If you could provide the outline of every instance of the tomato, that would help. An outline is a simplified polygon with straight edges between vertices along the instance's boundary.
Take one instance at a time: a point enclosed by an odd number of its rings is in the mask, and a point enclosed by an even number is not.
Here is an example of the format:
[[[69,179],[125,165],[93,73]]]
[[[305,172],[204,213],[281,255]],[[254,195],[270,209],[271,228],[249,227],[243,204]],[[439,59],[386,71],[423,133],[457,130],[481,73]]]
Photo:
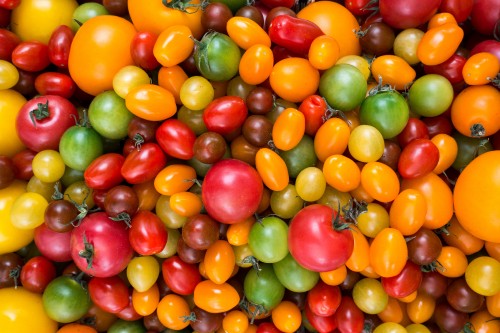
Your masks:
[[[277,262],[273,263],[273,269],[278,279],[285,288],[295,293],[305,292],[311,290],[317,283],[319,279],[319,274],[303,267],[294,259],[289,252],[283,259]]]
[[[330,271],[339,267],[347,261],[351,254],[353,249],[353,240],[352,235],[348,230],[342,229],[342,223],[338,212],[325,205],[317,204],[313,204],[302,209],[295,215],[290,223],[288,238],[289,250],[298,263],[308,269],[319,272],[324,271]]]
[[[324,34],[320,28],[313,22],[306,19],[285,15],[280,15],[273,18],[270,22],[268,29],[268,33],[270,38],[273,43],[281,46],[299,55],[304,55],[308,54],[310,46],[315,38]]]
[[[247,332],[249,325],[249,319],[247,315],[243,312],[239,310],[232,310],[226,314],[222,321],[222,328],[225,332],[230,333],[238,333]]]
[[[337,154],[342,154],[348,146],[348,142],[350,139],[350,130],[348,125],[344,120],[334,117],[329,119],[323,124],[319,128],[314,138],[314,151],[317,157],[321,161],[325,161],[329,156]]]
[[[409,89],[408,101],[411,111],[426,117],[435,117],[445,112],[452,104],[454,95],[451,83],[443,76],[436,74],[427,74],[417,79]]]
[[[177,112],[177,108],[173,94],[168,90],[159,86],[151,84],[143,84],[135,87],[130,90],[125,99],[125,103],[128,110],[136,116],[151,121],[161,121],[170,118]]]
[[[156,33],[149,31],[138,31],[134,36],[131,42],[130,46],[130,50],[132,58],[135,64],[140,67],[146,70],[152,70],[157,68],[160,64],[154,56],[153,50],[158,36]]]
[[[425,65],[437,65],[442,63],[451,57],[456,51],[464,36],[464,31],[455,23],[447,23],[426,31],[419,44],[417,50],[417,55],[420,61]]]
[[[84,178],[85,182],[89,188],[106,190],[118,185],[124,180],[120,171],[125,159],[122,155],[115,153],[108,153],[100,156],[93,160],[89,166],[84,170]]]
[[[106,278],[92,277],[88,284],[88,291],[92,302],[104,310],[111,313],[117,313],[124,309],[129,304],[129,293],[128,288],[124,281],[119,276],[111,276]]]
[[[385,228],[377,234],[371,244],[369,253],[370,257],[370,265],[372,266],[376,273],[383,277],[393,277],[401,273],[407,261],[408,248],[407,247],[406,242],[402,234],[397,229],[389,228]]]
[[[382,55],[374,60],[371,65],[371,73],[374,78],[379,81],[381,80],[383,84],[388,84],[392,86],[397,90],[403,90],[409,86],[416,77],[416,72],[404,59],[394,55]]]
[[[234,16],[228,20],[226,25],[227,33],[232,40],[242,49],[246,50],[255,45],[263,45],[267,47],[271,47],[271,41],[270,36],[258,23],[254,21],[249,18],[241,16]]]
[[[442,330],[450,332],[458,332],[462,330],[470,319],[467,313],[459,311],[455,309],[447,302],[441,302],[436,305],[435,310],[434,316],[437,326]]]
[[[262,179],[263,183],[270,189],[274,191],[281,191],[288,185],[289,179],[288,171],[285,163],[281,157],[275,152],[268,148],[260,148],[257,152],[255,159],[256,167],[257,171]]]
[[[48,41],[49,57],[50,62],[60,68],[68,68],[69,55],[71,47],[72,42],[74,37],[74,33],[68,25],[62,24],[54,29]]]
[[[140,292],[135,289],[132,292],[132,303],[135,310],[139,314],[144,316],[148,316],[154,313],[160,300],[160,294],[159,289],[157,284],[153,284],[150,288],[142,292]]]
[[[59,141],[59,152],[66,166],[79,171],[84,171],[90,164],[93,160],[102,155],[103,151],[103,139],[94,129],[87,125],[73,125],[64,132]]]
[[[278,96],[290,102],[301,102],[307,97],[315,93],[318,88],[320,80],[320,75],[317,69],[312,66],[306,59],[295,57],[290,57],[276,62],[270,75],[269,80],[271,87]]]
[[[484,296],[492,296],[500,292],[500,286],[498,282],[494,277],[500,269],[500,262],[497,260],[488,256],[479,256],[470,262],[465,271],[465,279],[469,287],[477,293]]]
[[[381,202],[391,202],[396,198],[400,190],[400,186],[398,177],[394,170],[382,163],[378,162],[369,162],[362,167],[360,175],[361,184],[368,194],[375,199]]]
[[[439,255],[436,259],[437,262],[439,262],[440,266],[438,266],[437,271],[441,274],[447,277],[454,278],[462,276],[465,272],[468,265],[466,256],[461,250],[455,247],[451,246],[443,246],[441,251]]]
[[[376,127],[369,125],[360,125],[352,130],[351,134],[348,138],[348,149],[351,156],[360,162],[373,162],[379,160],[384,153],[385,146],[384,142],[384,138],[381,133]]]
[[[210,280],[204,280],[196,285],[194,292],[194,304],[205,311],[212,313],[222,313],[230,310],[239,304],[240,296],[234,287],[227,283],[219,284],[221,285],[216,284]]]
[[[183,329],[189,325],[189,321],[185,319],[189,316],[190,312],[189,306],[186,300],[180,296],[175,294],[168,294],[161,299],[158,305],[157,311],[158,317],[161,323],[166,327],[173,330],[179,330]]]
[[[420,41],[424,34],[424,31],[414,28],[409,28],[403,30],[396,35],[393,46],[394,54],[399,57],[403,59],[410,65],[414,65],[419,63],[420,61],[417,56],[417,48]]]
[[[37,76],[35,80],[35,88],[40,95],[57,95],[68,99],[72,97],[76,89],[76,85],[73,81],[70,76],[62,73],[52,72],[46,72]]]
[[[352,292],[352,296],[355,303],[359,309],[368,314],[376,314],[382,312],[386,307],[388,305],[389,297],[382,286],[379,280],[372,278],[364,278],[357,282],[354,286]]]
[[[194,168],[188,165],[180,164],[170,164],[158,173],[155,178],[154,183],[155,188],[159,194],[171,196],[176,193],[186,191],[195,183],[192,181],[196,179],[196,174]]]
[[[0,73],[2,73],[2,77],[0,80],[0,87],[2,90],[7,89],[14,87],[17,83],[19,79],[19,73],[15,66],[11,63],[7,61],[3,60],[0,60]]]
[[[194,156],[193,146],[196,138],[195,134],[187,125],[176,119],[168,119],[163,122],[156,131],[156,139],[161,148],[163,149],[166,154],[172,157],[184,160],[188,160]]]
[[[164,67],[169,67],[177,65],[187,59],[192,52],[194,47],[194,41],[189,37],[193,35],[191,31],[186,25],[172,25],[161,32],[154,43],[153,53],[157,61]]]
[[[160,265],[157,260],[157,259],[151,256],[143,256],[139,257],[135,257],[128,263],[126,272],[128,280],[136,292],[145,293],[152,288],[155,284],[158,278],[160,271]]]
[[[119,17],[108,15],[103,15],[89,19],[78,31],[75,35],[71,45],[68,63],[68,67],[72,78],[81,89],[87,93],[94,96],[106,90],[111,90],[113,78],[118,71],[125,66],[134,64],[130,52],[130,44],[135,34],[134,26],[128,21]],[[98,38],[104,34],[109,37],[105,39]]]
[[[344,333],[348,333],[361,332],[364,326],[365,316],[363,312],[358,308],[351,296],[346,295],[342,296],[340,305],[335,314],[335,318],[337,322],[338,327],[337,328],[340,332]]]
[[[2,47],[0,49],[0,58],[1,60],[5,60],[10,62],[12,58],[12,52],[15,48],[21,41],[19,37],[15,34],[9,30],[5,29],[0,29],[0,39]]]
[[[387,294],[392,297],[397,298],[402,298],[407,296],[411,294],[417,290],[421,283],[422,279],[422,272],[420,266],[408,260],[403,268],[400,273],[392,277],[382,277],[381,280],[382,286]]]
[[[451,84],[457,84],[463,82],[464,80],[462,72],[464,66],[467,60],[466,58],[456,53],[449,58],[445,61],[437,65],[424,65],[424,71],[428,74],[437,74],[442,76],[448,80]]]
[[[272,315],[272,321],[280,331],[285,332],[295,332],[300,327],[301,323],[301,314],[300,310],[297,305],[290,301],[283,301],[273,310]]]
[[[244,290],[246,298],[252,304],[261,306],[262,308],[258,314],[262,314],[272,310],[282,301],[285,292],[285,288],[278,279],[273,269],[273,265],[269,264],[260,264],[260,270],[251,269],[247,272],[244,279]]]
[[[447,245],[454,246],[458,248],[467,255],[471,255],[477,252],[482,249],[485,244],[484,241],[471,234],[462,227],[455,216],[453,216],[449,223],[446,225],[446,229],[447,233],[442,233],[441,237]]]
[[[382,0],[379,4],[379,9],[384,22],[397,29],[415,28],[427,22],[437,11],[440,5],[441,1],[435,0],[428,0],[421,2],[413,0],[404,6],[399,2],[391,0]]]
[[[399,193],[392,203],[389,213],[390,223],[390,227],[397,229],[405,236],[411,235],[417,232],[424,223],[427,207],[427,203],[425,198],[419,190],[407,189]]]
[[[441,2],[440,7],[440,12],[445,12],[450,13],[454,16],[457,22],[460,23],[466,20],[469,16],[472,10],[474,1],[472,0],[461,1],[451,0],[445,0]]]
[[[498,21],[499,15],[498,11],[490,10],[491,6],[496,6],[500,3],[495,0],[481,0],[477,1],[474,1],[470,15],[472,25],[475,30],[480,33],[486,35],[493,35]]]
[[[48,204],[47,200],[42,195],[35,192],[26,192],[17,197],[10,208],[10,219],[14,227],[21,229],[33,229],[44,223],[44,211]]]
[[[404,178],[417,178],[433,171],[439,162],[439,151],[435,144],[430,139],[413,139],[408,145],[404,147],[399,158],[398,167],[399,174]]]
[[[121,174],[126,181],[131,184],[138,184],[147,182],[155,179],[156,175],[165,167],[167,160],[165,154],[159,145],[153,142],[144,144],[138,149],[134,150],[126,157],[121,169]]]
[[[113,91],[107,91],[97,95],[92,101],[88,110],[88,117],[93,129],[105,138],[118,140],[126,137],[128,132],[128,127],[134,116],[126,107],[125,102],[118,94]]]
[[[120,319],[118,319],[113,323],[109,326],[108,331],[110,333],[140,333],[145,332],[145,328],[142,322],[143,321],[135,320],[131,321]]]
[[[497,224],[496,223],[496,206],[489,204],[490,200],[495,196],[499,189],[498,182],[498,177],[496,177],[496,165],[491,162],[497,158],[498,152],[494,151],[480,155],[469,164],[458,177],[453,196],[456,217],[465,230],[482,240],[500,243],[496,233]],[[479,228],[475,222],[479,217],[483,222]],[[471,213],[480,206],[482,209],[478,211],[480,215]],[[482,188],[481,193],[476,189]]]
[[[151,212],[147,211],[140,211],[132,217],[128,238],[129,238],[130,244],[135,251],[142,255],[149,255],[161,252],[164,248],[168,238],[167,230],[158,216]]]
[[[411,301],[407,306],[407,312],[409,317],[412,322],[420,324],[425,322],[431,318],[433,314],[436,305],[436,301],[432,296],[425,293],[418,293],[415,300]]]
[[[500,60],[500,42],[497,41],[493,39],[487,39],[475,45],[470,51],[470,56],[480,52],[489,52],[493,54]]]
[[[204,263],[206,274],[209,279],[217,284],[221,284],[226,282],[232,275],[235,264],[235,257],[233,249],[231,245],[227,241],[223,240],[218,240],[211,245],[207,250],[204,257]]]
[[[231,133],[241,126],[242,126],[247,116],[248,110],[243,99],[237,96],[224,96],[215,99],[211,102],[208,105],[203,111],[203,121],[209,131],[212,131],[222,135]]]
[[[494,54],[487,52],[479,52],[469,57],[465,63],[462,72],[463,77],[465,82],[469,85],[483,85],[488,83],[493,80],[500,70],[500,62]]]

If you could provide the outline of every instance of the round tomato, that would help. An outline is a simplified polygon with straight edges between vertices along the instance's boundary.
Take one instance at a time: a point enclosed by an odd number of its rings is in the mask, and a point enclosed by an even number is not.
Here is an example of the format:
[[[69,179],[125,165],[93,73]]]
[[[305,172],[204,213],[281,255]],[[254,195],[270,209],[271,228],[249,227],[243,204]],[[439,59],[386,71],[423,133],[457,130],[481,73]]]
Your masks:
[[[294,259],[289,252],[283,259],[277,262],[273,263],[273,269],[278,279],[286,289],[297,293],[306,292],[312,289],[316,285],[319,280],[319,273],[310,270],[303,267]]]
[[[0,116],[2,120],[0,123],[0,131],[5,134],[0,137],[0,154],[11,157],[20,152],[26,147],[21,139],[19,134],[16,129],[16,120],[23,106],[26,102],[26,100],[19,92],[8,89],[6,90],[0,90]]]
[[[454,97],[453,88],[449,80],[442,76],[437,74],[427,74],[417,79],[412,85],[409,90],[408,101],[411,111],[425,117],[432,117],[440,115],[450,107]]]
[[[424,1],[412,0],[404,4],[394,0],[382,0],[379,4],[380,12],[383,20],[393,27],[399,29],[415,28],[427,22],[437,11],[440,5],[441,1],[437,0],[428,0]]]
[[[276,62],[270,74],[269,80],[271,87],[279,97],[291,102],[298,102],[302,101],[307,97],[315,93],[318,88],[320,77],[319,71],[311,65],[309,61],[305,59],[296,57],[290,57]]]
[[[129,124],[134,117],[132,113],[126,108],[124,99],[119,96],[115,92],[110,90],[99,94],[92,100],[88,110],[88,115],[90,123],[95,131],[105,138],[118,140],[126,137],[128,133],[128,128]]]

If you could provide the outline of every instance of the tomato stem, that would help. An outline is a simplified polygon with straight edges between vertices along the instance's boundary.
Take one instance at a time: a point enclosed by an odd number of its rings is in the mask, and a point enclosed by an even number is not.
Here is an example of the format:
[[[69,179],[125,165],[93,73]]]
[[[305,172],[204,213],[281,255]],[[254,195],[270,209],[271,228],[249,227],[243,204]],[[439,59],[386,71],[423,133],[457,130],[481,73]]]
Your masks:
[[[136,133],[132,138],[134,145],[139,152],[141,149],[141,145],[145,142],[144,135],[143,137],[140,133]]]
[[[248,300],[247,300],[245,296],[244,295],[239,304],[240,308],[250,316],[250,324],[253,324],[255,319],[260,315],[266,313],[267,311],[265,307],[263,305],[254,303]],[[253,307],[253,309],[250,308]]]
[[[125,212],[122,212],[120,213],[114,217],[108,217],[112,220],[118,222],[123,221],[129,229],[131,226],[131,218],[129,214]]]
[[[70,222],[73,227],[78,227],[83,219],[90,212],[86,203],[87,198],[90,193],[87,193],[87,194],[83,200],[82,204],[79,204],[71,198],[69,194],[67,194],[69,201],[74,204],[77,209],[80,213]]]
[[[60,190],[60,183],[61,182],[57,181],[54,186],[54,192],[51,197],[52,200],[60,200],[64,198],[64,196],[62,192]]]
[[[197,320],[196,315],[194,312],[191,312],[190,314],[186,316],[182,316],[180,317],[183,321],[184,322],[189,322],[187,321],[194,322]]]
[[[261,270],[258,259],[253,256],[246,256],[242,261],[243,264],[248,264],[248,263],[252,264],[252,268],[256,270],[258,275]]]
[[[36,120],[42,120],[49,117],[50,116],[49,107],[49,102],[47,99],[46,103],[37,103],[37,108],[33,110],[30,111],[29,114],[31,120],[35,128],[37,127],[35,119]]]
[[[335,215],[332,221],[332,228],[336,231],[342,231],[348,229],[350,229],[350,223],[346,223],[340,214],[341,209],[340,206],[340,201],[338,204],[338,209],[336,212],[334,209],[334,215]]]
[[[481,137],[485,136],[486,132],[486,131],[483,125],[478,123],[474,124],[470,127],[471,136],[474,137]]]
[[[8,275],[9,277],[10,278],[14,280],[14,288],[17,289],[18,285],[18,280],[19,280],[22,267],[19,265],[17,266],[11,270],[10,271]]]
[[[422,265],[421,268],[422,272],[429,272],[438,270],[440,271],[444,271],[445,269],[444,267],[439,261],[435,260],[435,261],[427,265]]]
[[[195,4],[190,2],[192,1],[190,0],[174,0],[170,1],[166,0],[162,0],[163,5],[169,8],[181,11],[189,14],[194,13],[201,9],[202,10],[203,10],[210,4],[209,0],[203,0],[199,3]],[[191,8],[192,8],[196,9],[193,11],[189,11],[187,10]]]
[[[79,256],[85,259],[87,263],[87,269],[90,269],[92,266],[94,254],[94,247],[87,239],[85,233],[83,234],[84,250],[79,251]]]
[[[348,203],[343,207],[342,208],[342,212],[344,213],[344,217],[345,221],[351,222],[355,224],[357,224],[357,218],[362,214],[367,212],[368,211],[367,207],[367,203],[364,201],[359,201],[353,198],[351,198]]]
[[[450,223],[448,221],[448,223],[440,228],[435,230],[436,233],[439,234],[445,234],[447,236],[451,235],[451,234],[448,229],[450,227]]]
[[[465,333],[475,333],[476,331],[472,323],[471,322],[467,322],[464,326],[462,332]]]

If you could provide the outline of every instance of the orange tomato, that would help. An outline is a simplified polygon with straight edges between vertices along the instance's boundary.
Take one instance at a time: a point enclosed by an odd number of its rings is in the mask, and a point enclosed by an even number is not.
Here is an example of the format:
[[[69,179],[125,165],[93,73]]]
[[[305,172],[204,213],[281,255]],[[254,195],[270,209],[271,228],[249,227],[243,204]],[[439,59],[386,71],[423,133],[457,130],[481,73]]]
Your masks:
[[[340,56],[340,47],[337,41],[334,37],[327,35],[322,35],[314,39],[310,47],[308,54],[308,59],[313,67],[319,70],[325,70],[331,67],[336,63]]]
[[[134,309],[139,315],[143,316],[147,316],[151,314],[156,310],[160,300],[160,292],[157,284],[153,284],[153,286],[145,291],[140,292],[134,289],[132,292],[132,305]]]
[[[374,198],[370,196],[370,195],[363,186],[360,181],[360,183],[359,186],[355,189],[349,192],[350,196],[355,199],[359,202],[363,201],[367,203],[372,203],[374,200]]]
[[[160,300],[157,309],[157,313],[159,321],[163,324],[166,328],[174,330],[181,330],[189,326],[189,320],[185,320],[190,314],[190,310],[189,305],[185,299],[180,296],[176,294],[168,294]]]
[[[389,213],[389,222],[391,227],[399,230],[403,235],[408,236],[417,232],[424,223],[427,209],[427,203],[425,198],[418,190],[412,189],[407,189],[400,192],[391,205]]]
[[[500,332],[500,321],[493,315],[486,310],[480,310],[470,315],[470,323],[473,328],[475,333],[493,333]]]
[[[255,159],[256,168],[264,183],[267,187],[273,191],[281,191],[288,185],[289,181],[289,175],[287,167],[283,159],[277,153],[272,150],[268,148],[260,148],[257,152]]]
[[[233,272],[235,264],[235,257],[232,246],[226,240],[218,240],[211,245],[210,245],[206,252],[203,260],[207,277],[216,284],[221,284],[226,282],[231,276]]]
[[[445,182],[437,175],[433,173],[429,173],[426,175],[412,179],[404,179],[401,184],[401,190],[411,189],[418,190],[425,198],[427,205],[427,209],[425,219],[423,226],[429,229],[436,229],[445,225],[451,218],[453,214],[453,193]]]
[[[466,136],[473,137],[485,137],[495,134],[500,128],[500,93],[495,87],[488,85],[481,85],[477,86],[470,86],[461,91],[454,99],[451,108],[451,119],[454,126],[459,132]]]
[[[323,167],[323,173],[328,184],[334,188],[342,192],[348,192],[354,190],[359,186],[361,179],[361,172],[357,164],[351,158],[338,154],[329,156],[324,162]]]
[[[94,328],[90,326],[82,324],[76,323],[68,323],[70,324],[66,324],[58,329],[56,333],[97,333],[98,331]]]
[[[444,276],[452,278],[460,277],[465,273],[468,263],[467,258],[461,250],[456,247],[452,246],[443,246],[440,255],[435,259],[440,265],[437,269],[438,272]]]
[[[248,328],[249,324],[249,320],[246,314],[239,310],[235,310],[228,312],[225,316],[222,321],[222,327],[225,333],[245,333]]]
[[[287,333],[292,333],[297,331],[301,325],[302,321],[301,311],[296,304],[290,301],[281,301],[272,311],[271,317],[274,324],[280,331]]]
[[[295,57],[291,57],[279,61],[274,66],[269,77],[269,82],[273,91],[280,97],[286,100],[294,103],[303,101],[307,97],[316,93],[319,86],[320,75],[318,70],[312,66],[308,60],[306,59]]]
[[[443,133],[439,133],[431,138],[431,141],[435,144],[439,151],[439,159],[437,164],[433,171],[434,173],[439,174],[443,172],[448,169],[452,165],[456,158],[458,151],[458,145],[454,138],[447,134]]]
[[[171,196],[176,193],[187,191],[194,183],[193,180],[196,179],[196,172],[194,168],[188,165],[180,164],[171,164],[166,167],[157,174],[154,181],[154,185],[156,190],[162,195]]]
[[[274,61],[274,56],[270,47],[261,44],[257,44],[248,48],[243,54],[240,60],[239,67],[239,74],[242,80],[248,84],[253,85],[257,85],[262,83],[268,79],[273,69]]]
[[[415,299],[407,304],[407,312],[408,316],[413,323],[421,324],[425,322],[431,318],[434,312],[435,307],[436,303],[435,299],[431,296],[425,293],[418,293]]]
[[[382,55],[374,60],[371,65],[371,72],[374,79],[378,81],[382,80],[382,84],[389,84],[397,90],[402,90],[409,86],[409,84],[416,78],[416,72],[403,58],[393,55]]]
[[[441,237],[447,245],[456,247],[462,251],[466,255],[471,255],[477,252],[482,249],[485,244],[483,240],[478,238],[471,234],[463,228],[457,219],[455,214],[450,221],[446,226],[447,233],[442,233]]]
[[[180,97],[180,91],[183,84],[188,78],[188,76],[180,66],[176,65],[171,67],[161,67],[158,73],[158,85],[163,88],[167,90],[174,96],[175,102],[178,105],[182,105]]]
[[[227,240],[231,245],[235,246],[239,246],[247,244],[250,231],[251,228],[256,221],[255,217],[252,216],[238,223],[230,224],[227,230],[226,235]]]
[[[316,1],[309,4],[297,13],[297,17],[311,21],[319,26],[324,33],[334,38],[338,42],[340,50],[339,57],[347,55],[359,55],[361,52],[361,47],[359,41],[354,32],[360,28],[355,16],[347,9],[345,7],[338,3],[327,1]]]
[[[161,32],[154,45],[153,52],[156,59],[162,66],[167,67],[178,65],[189,57],[194,48],[194,42],[191,38],[192,34],[191,30],[186,25],[173,25]]]
[[[116,73],[121,69],[126,66],[134,64],[130,51],[130,45],[132,40],[136,33],[134,26],[128,21],[121,17],[108,15],[102,15],[90,19],[83,24],[75,35],[71,45],[68,63],[68,67],[71,77],[78,86],[80,88],[87,93],[94,96],[104,91],[113,89],[113,79]]]
[[[245,50],[249,49],[252,46],[259,44],[271,47],[271,40],[266,31],[258,24],[254,21],[249,18],[241,16],[234,16],[227,21],[226,26],[227,33],[236,44],[241,48]]]
[[[455,186],[453,199],[456,216],[462,227],[474,236],[483,240],[495,243],[500,243],[500,207],[497,200],[500,196],[500,176],[499,167],[500,151],[496,150],[480,155],[467,165],[458,178]]]
[[[406,303],[400,302],[397,298],[389,297],[388,303],[385,309],[381,312],[376,315],[384,322],[391,322],[398,323],[404,326],[410,323],[407,313],[406,308]]]
[[[132,185],[132,187],[137,196],[139,201],[139,205],[138,210],[148,210],[150,211],[154,209],[158,200],[160,196],[160,192],[159,194],[154,187],[154,180],[150,181]]]
[[[203,205],[200,195],[190,192],[184,191],[173,194],[170,198],[170,208],[176,213],[182,216],[189,217],[199,214],[201,212]]]
[[[201,7],[196,7],[196,5],[201,5],[202,0],[193,0],[189,2],[194,7],[187,7],[184,11],[170,7],[161,0],[153,0],[149,1],[146,7],[143,0],[128,0],[128,11],[134,25],[138,31],[147,31],[155,33],[158,35],[167,28],[173,25],[186,25],[193,33],[193,37],[200,39],[205,30],[202,26],[201,21],[202,12]],[[167,1],[174,3],[179,4],[179,2]]]
[[[486,307],[489,313],[494,316],[496,317],[500,317],[500,292],[490,296],[486,296]]]
[[[352,225],[349,228],[353,236],[354,244],[353,251],[351,255],[345,264],[346,267],[355,272],[360,272],[366,269],[370,265],[369,258],[369,250],[370,246],[366,238],[356,226]]]
[[[343,154],[347,147],[350,135],[350,130],[348,124],[342,119],[334,117],[329,119],[319,127],[314,138],[314,148],[316,155],[320,161],[324,162],[329,156],[337,154]]]
[[[453,14],[446,12],[441,12],[432,16],[432,17],[428,22],[427,28],[428,30],[448,23],[452,23],[457,24],[457,22]]]
[[[303,113],[294,108],[287,108],[281,112],[274,122],[272,130],[272,138],[274,145],[280,150],[287,151],[296,147],[303,137],[305,130],[305,117]]]
[[[497,260],[500,261],[500,243],[498,243],[486,241],[485,244],[485,250],[487,251],[488,255]]]
[[[197,284],[194,291],[194,304],[205,311],[212,313],[221,313],[226,312],[237,306],[241,298],[234,287],[227,283],[217,284],[209,280],[204,280]]]
[[[370,264],[376,273],[382,277],[391,277],[400,273],[406,263],[408,255],[408,251],[405,239],[399,230],[392,228],[385,228],[377,234],[370,245],[369,256]]]
[[[466,84],[471,85],[482,85],[487,84],[492,81],[496,77],[500,70],[500,62],[497,57],[493,54],[489,52],[479,52],[469,57],[466,62],[462,70],[462,75]]]
[[[400,183],[397,175],[395,171],[387,165],[380,162],[368,162],[361,170],[361,183],[363,187],[371,197],[381,202],[392,202],[397,196],[400,189]]]
[[[130,90],[125,99],[126,106],[129,111],[135,115],[146,120],[155,121],[160,121],[172,117],[177,111],[177,107],[175,99],[172,93],[168,90],[159,86],[151,84],[145,84],[133,88]]]
[[[450,22],[435,27],[426,31],[419,43],[417,49],[417,58],[425,65],[429,65],[429,66],[441,64],[452,56],[458,48],[464,36],[464,32],[461,27],[456,24],[457,23]]]
[[[347,269],[345,265],[343,265],[338,268],[332,271],[320,272],[320,279],[324,282],[329,285],[339,285],[344,281],[347,276]]]

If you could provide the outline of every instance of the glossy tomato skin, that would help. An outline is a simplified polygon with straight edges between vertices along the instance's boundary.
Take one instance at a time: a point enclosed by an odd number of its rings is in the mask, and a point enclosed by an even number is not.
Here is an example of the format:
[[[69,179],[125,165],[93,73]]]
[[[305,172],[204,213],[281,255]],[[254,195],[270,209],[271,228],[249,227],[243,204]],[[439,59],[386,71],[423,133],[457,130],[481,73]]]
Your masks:
[[[48,46],[40,42],[36,41],[25,41],[18,44],[12,53],[12,61],[15,66],[21,69],[25,70],[29,72],[37,72],[42,70],[46,68],[50,63]]]
[[[167,286],[174,292],[180,295],[189,295],[193,293],[196,286],[201,280],[201,276],[198,269],[198,266],[194,264],[189,264],[185,262],[178,256],[173,256],[163,261],[161,270],[163,278]]]
[[[11,61],[12,57],[12,52],[21,41],[19,37],[15,34],[9,30],[5,29],[0,29],[0,59],[2,60]]]
[[[402,298],[407,296],[416,291],[420,285],[422,280],[422,272],[419,266],[411,261],[407,261],[407,262],[402,271],[397,275],[393,277],[382,277],[381,282],[384,289],[389,296],[396,298]]]
[[[193,147],[196,139],[196,136],[194,132],[189,126],[177,119],[166,119],[159,127],[156,132],[156,140],[165,153],[169,156],[183,160],[190,160],[194,155]]]
[[[297,213],[290,223],[288,237],[289,249],[292,255],[297,262],[304,267],[310,270],[321,272],[330,271],[338,268],[348,260],[353,250],[354,244],[353,236],[350,231],[346,229],[338,231],[334,229],[333,223],[339,213],[328,206],[320,204],[315,204],[307,206]]]
[[[365,316],[363,312],[358,308],[351,296],[346,295],[342,297],[340,305],[335,314],[335,316],[337,323],[337,328],[340,332],[345,333],[349,333],[362,332],[364,325],[365,320]]]
[[[107,153],[96,158],[84,171],[84,178],[85,182],[89,188],[101,190],[109,189],[120,184],[123,180],[123,178],[120,171],[125,159],[122,154],[114,153]]]
[[[242,126],[247,116],[248,112],[245,102],[241,97],[235,96],[224,96],[215,99],[203,110],[203,120],[208,130],[223,135],[232,133],[233,131]]]
[[[138,149],[133,150],[126,158],[121,169],[121,174],[126,181],[131,184],[137,184],[146,182],[154,179],[158,172],[163,169],[167,161],[167,157],[159,145],[153,142],[144,144]]]
[[[455,54],[448,59],[440,64],[436,65],[424,65],[424,71],[428,74],[438,74],[445,77],[449,80],[451,84],[458,84],[463,82],[462,70],[465,64],[467,59],[461,55]]]
[[[32,292],[39,293],[43,293],[46,287],[56,276],[56,268],[53,262],[43,256],[35,256],[26,262],[22,267],[20,277],[20,281],[24,288]]]
[[[305,19],[303,19],[287,15],[279,15],[272,20],[269,26],[268,33],[272,42],[300,55],[306,55],[309,51],[310,46],[315,38],[324,34],[320,28],[314,23]]]
[[[262,180],[256,170],[246,163],[235,159],[226,159],[215,163],[206,175],[202,187],[202,199],[208,214],[216,220],[223,223],[234,223],[242,221],[251,216],[257,211],[263,192],[263,185]]]
[[[93,303],[97,305],[102,309],[110,313],[117,313],[126,308],[129,303],[129,291],[127,286],[123,280],[118,276],[105,277],[107,278],[93,277],[91,278],[88,284],[88,292]]]
[[[78,112],[72,103],[68,100],[60,96],[51,95],[36,97],[28,101],[20,110],[16,120],[16,124],[17,132],[21,140],[27,147],[36,152],[48,149],[54,150],[58,150],[60,140],[65,131],[75,124],[75,121],[78,117]],[[33,122],[30,116],[33,115]]]
[[[121,222],[116,222],[112,220],[103,212],[97,212],[88,215],[84,218],[78,228],[73,229],[71,236],[71,256],[76,265],[83,271],[90,275],[100,277],[107,277],[115,275],[124,270],[131,259],[133,255],[133,250],[129,242],[127,226]],[[92,258],[90,265],[87,259],[83,257],[83,252],[88,252],[90,243],[94,253],[88,255]]]
[[[130,49],[132,58],[135,64],[140,67],[146,70],[152,70],[156,69],[160,65],[154,56],[153,51],[154,45],[158,37],[155,33],[148,31],[142,31],[136,33],[133,38],[130,45]]]
[[[143,210],[138,212],[133,216],[129,233],[129,240],[132,247],[135,251],[141,255],[150,255],[158,253],[164,249],[168,239],[168,232],[164,225],[158,216],[152,212]]]
[[[385,22],[394,28],[399,29],[415,28],[428,21],[437,11],[442,0],[428,0],[424,1],[414,0],[403,2],[405,3],[394,0],[381,0],[379,3],[380,12],[384,21]]]
[[[487,35],[493,35],[496,26],[498,26],[499,14],[498,10],[491,10],[494,8],[498,8],[500,5],[500,1],[496,0],[476,0],[473,5],[470,17],[472,25],[476,31],[482,34]]]
[[[61,25],[53,31],[48,43],[49,53],[49,58],[50,62],[60,68],[67,68],[68,66],[69,55],[71,47],[72,42],[74,37],[74,33],[70,27],[66,25]]]
[[[37,92],[41,95],[55,95],[63,97],[67,99],[71,98],[77,89],[76,85],[73,81],[69,75],[63,73],[53,72],[44,72],[36,77],[34,84]]]
[[[71,251],[70,246],[71,232],[58,232],[50,230],[44,223],[35,229],[34,241],[38,249],[42,255],[55,262],[66,262],[71,260]]]
[[[412,141],[402,150],[398,164],[398,170],[401,176],[405,178],[415,178],[426,174],[433,171],[439,161],[439,151],[435,144],[430,139],[416,139]]]

